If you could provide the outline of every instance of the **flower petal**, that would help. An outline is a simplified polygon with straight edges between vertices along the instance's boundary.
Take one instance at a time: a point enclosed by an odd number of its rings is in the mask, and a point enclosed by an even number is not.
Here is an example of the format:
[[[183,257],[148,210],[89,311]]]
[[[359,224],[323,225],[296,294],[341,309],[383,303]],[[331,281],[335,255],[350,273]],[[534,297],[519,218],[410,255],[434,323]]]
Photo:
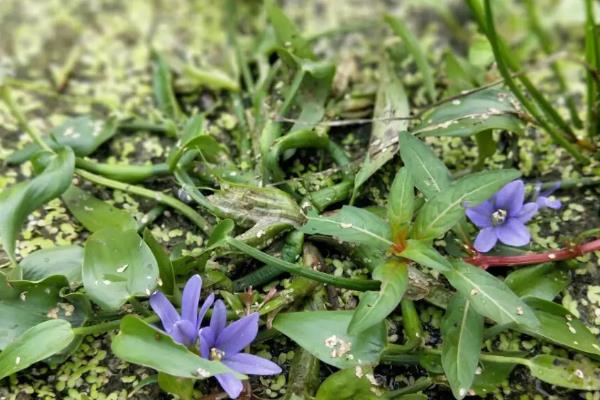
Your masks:
[[[222,300],[217,300],[214,304],[212,316],[210,322],[210,326],[214,332],[215,338],[218,338],[221,332],[225,328],[227,317],[226,308]]]
[[[497,209],[503,209],[507,211],[509,216],[513,216],[519,212],[523,204],[525,195],[525,188],[522,180],[516,180],[507,184],[495,194],[495,205]]]
[[[232,323],[225,328],[217,338],[216,347],[225,352],[226,356],[235,354],[239,352],[251,343],[256,337],[258,330],[258,325],[259,313],[253,313]]]
[[[198,275],[193,275],[187,282],[184,288],[182,298],[182,305],[181,310],[182,314],[182,318],[191,322],[195,327],[197,323],[198,310],[198,306],[202,284],[202,278]]]
[[[174,307],[162,292],[157,291],[150,296],[149,303],[153,310],[159,317],[162,323],[164,331],[170,331],[175,323],[180,319],[179,315]]]
[[[469,208],[467,208],[465,212],[468,217],[477,227],[482,228],[486,228],[492,226],[491,216],[494,211],[494,206],[492,202],[488,200],[477,206]]]
[[[536,204],[538,205],[539,209],[546,208],[556,209],[560,209],[562,205],[561,201],[556,199],[551,199],[547,197],[543,196],[541,196],[536,199]]]
[[[206,359],[210,359],[210,351],[215,345],[216,338],[213,329],[210,327],[206,327],[199,330],[200,341],[199,348],[201,356]]]
[[[243,385],[241,380],[237,379],[233,374],[219,374],[214,376],[215,377],[223,389],[229,396],[230,398],[235,399],[239,396],[243,389]]]
[[[168,331],[169,335],[177,342],[186,346],[190,346],[196,342],[198,332],[195,327],[190,321],[186,320],[180,320],[175,323],[170,331]]]
[[[199,329],[202,322],[208,310],[212,305],[214,302],[215,297],[214,293],[211,293],[205,300],[200,309],[197,320],[196,329]]]
[[[511,218],[504,224],[500,226],[496,227],[496,232],[499,240],[503,243],[513,246],[523,246],[529,243],[531,238],[530,234],[528,230],[522,222],[515,218]]]
[[[273,362],[257,356],[245,353],[239,353],[229,357],[226,356],[223,360],[223,363],[230,368],[240,373],[254,375],[273,375],[281,373],[282,369],[278,365]]]
[[[519,213],[516,215],[514,217],[524,224],[533,218],[533,216],[537,213],[539,209],[538,204],[531,202],[523,205],[523,206]]]
[[[481,230],[477,236],[475,241],[474,246],[476,250],[483,253],[487,252],[493,248],[497,242],[497,238],[495,230],[497,228],[489,227]]]

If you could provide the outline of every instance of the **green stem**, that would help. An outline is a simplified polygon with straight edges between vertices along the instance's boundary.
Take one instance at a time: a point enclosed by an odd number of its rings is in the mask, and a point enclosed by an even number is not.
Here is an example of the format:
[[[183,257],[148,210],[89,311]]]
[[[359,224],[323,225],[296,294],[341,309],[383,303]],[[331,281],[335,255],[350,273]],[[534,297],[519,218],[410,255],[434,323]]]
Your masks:
[[[130,132],[145,131],[155,133],[165,133],[169,136],[176,136],[172,126],[170,126],[163,124],[158,124],[141,120],[135,120],[128,121],[123,121],[118,123],[118,129],[122,131]]]
[[[39,132],[32,127],[28,122],[18,104],[14,100],[10,88],[6,85],[0,85],[0,97],[7,107],[12,115],[17,121],[20,128],[25,131],[36,144],[46,151],[54,153],[54,151],[42,138]]]
[[[75,173],[85,179],[97,184],[148,198],[171,207],[175,209],[195,223],[205,234],[209,234],[212,228],[208,222],[199,214],[193,209],[184,203],[171,196],[141,187],[121,182],[100,176],[81,169],[75,169]]]
[[[108,332],[118,328],[121,322],[121,318],[113,321],[87,326],[73,328],[72,330],[75,335],[81,335],[83,336],[97,334]],[[153,315],[143,319],[146,323],[154,323],[159,321],[159,316]]]
[[[83,158],[76,158],[76,166],[87,171],[112,179],[124,182],[135,183],[149,179],[158,176],[162,176],[169,173],[169,169],[168,165],[164,163],[145,165],[115,164],[100,163],[95,161]]]
[[[229,237],[225,240],[229,245],[246,254],[260,261],[273,266],[291,274],[300,276],[335,286],[360,291],[379,290],[380,283],[378,281],[361,279],[340,278],[324,273],[290,263],[272,256],[252,247],[241,241],[234,238]]]
[[[597,33],[592,0],[585,0],[585,11],[586,15],[585,32],[585,49],[586,61],[588,65],[597,70],[600,66],[600,51],[598,43]],[[589,70],[586,74],[587,100],[587,114],[588,134],[590,137],[598,135],[598,105],[600,90],[598,83]]]

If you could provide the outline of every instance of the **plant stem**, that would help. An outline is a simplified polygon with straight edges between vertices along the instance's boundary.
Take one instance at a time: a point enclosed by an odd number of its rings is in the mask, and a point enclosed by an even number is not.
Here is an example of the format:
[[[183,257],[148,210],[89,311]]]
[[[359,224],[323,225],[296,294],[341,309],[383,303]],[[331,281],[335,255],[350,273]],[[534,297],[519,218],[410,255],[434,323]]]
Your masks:
[[[124,182],[133,183],[143,181],[152,177],[165,175],[169,173],[169,167],[164,163],[144,165],[118,164],[112,164],[100,163],[92,160],[81,158],[76,158],[76,165],[77,167],[108,178]]]
[[[36,130],[29,124],[22,111],[13,98],[10,89],[7,85],[0,85],[0,98],[6,105],[13,117],[17,120],[19,127],[25,131],[36,144],[46,151],[54,153],[54,151],[42,138],[39,132]]]
[[[199,214],[193,209],[184,203],[171,196],[155,191],[103,177],[78,168],[75,171],[75,173],[85,179],[97,184],[155,200],[160,203],[167,205],[175,209],[195,223],[205,234],[209,234],[212,228],[208,222]]]
[[[513,256],[490,256],[479,254],[465,259],[466,262],[486,269],[490,267],[499,266],[510,266],[538,264],[546,262],[552,262],[566,260],[580,256],[584,254],[600,250],[600,238],[596,240],[582,244],[566,248],[539,253],[535,253]]]
[[[160,124],[135,119],[130,121],[123,121],[118,123],[118,129],[120,130],[129,132],[144,131],[156,133],[165,133],[169,136],[176,136],[171,126]]]
[[[77,327],[72,329],[75,335],[88,335],[104,333],[119,328],[122,319],[102,323],[89,326]],[[143,319],[146,323],[153,323],[159,321],[159,317],[155,315],[150,316]]]

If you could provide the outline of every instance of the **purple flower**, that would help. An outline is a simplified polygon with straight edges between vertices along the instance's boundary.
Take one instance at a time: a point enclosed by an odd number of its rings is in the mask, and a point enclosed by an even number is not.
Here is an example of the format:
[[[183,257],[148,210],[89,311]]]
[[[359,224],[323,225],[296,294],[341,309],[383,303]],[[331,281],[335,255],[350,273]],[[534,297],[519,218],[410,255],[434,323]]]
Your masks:
[[[534,200],[540,209],[546,208],[557,209],[561,208],[562,205],[560,200],[554,199],[549,198],[556,190],[560,188],[560,182],[557,182],[553,187],[541,193],[541,188],[542,184],[538,183],[535,185]]]
[[[257,334],[259,317],[258,313],[254,313],[240,319],[226,326],[226,310],[223,302],[219,300],[215,302],[209,326],[200,330],[200,353],[203,358],[220,361],[231,369],[243,374],[258,375],[272,375],[281,373],[281,368],[276,364],[263,358],[242,352],[255,338]],[[232,374],[219,374],[215,376],[221,386],[231,398],[236,399],[243,389],[243,383]]]
[[[149,300],[151,306],[155,313],[159,316],[165,331],[177,342],[186,346],[191,346],[195,344],[199,336],[199,332],[200,324],[208,309],[214,303],[214,294],[210,294],[205,301],[199,311],[198,307],[202,285],[202,281],[199,275],[193,275],[187,282],[184,288],[182,299],[181,315],[179,315],[175,308],[162,292],[157,291],[152,294]]]
[[[477,206],[467,209],[466,214],[477,227],[481,229],[475,240],[474,247],[478,252],[487,252],[495,246],[498,240],[505,244],[513,246],[523,246],[530,242],[531,236],[525,225],[537,212],[539,207],[535,202],[524,203],[525,190],[523,181],[517,180],[507,184],[490,199]]]

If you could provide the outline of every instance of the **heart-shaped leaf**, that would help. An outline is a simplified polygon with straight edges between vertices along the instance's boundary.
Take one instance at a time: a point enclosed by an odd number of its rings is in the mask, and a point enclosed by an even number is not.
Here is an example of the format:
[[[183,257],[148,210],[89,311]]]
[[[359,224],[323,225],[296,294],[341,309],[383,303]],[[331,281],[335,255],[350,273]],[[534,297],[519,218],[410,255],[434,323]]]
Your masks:
[[[58,319],[45,321],[30,328],[15,340],[8,345],[0,354],[0,380],[14,373],[27,368],[37,362],[45,359],[61,351],[69,345],[74,338],[74,334],[69,323],[70,322]]]
[[[46,203],[62,194],[70,186],[74,168],[74,154],[70,148],[62,148],[49,157],[48,164],[42,173],[30,180],[19,183],[7,189],[0,193],[0,237],[2,245],[11,260],[16,263],[15,250],[17,237],[23,223],[29,214]]]
[[[353,311],[313,311],[308,312],[299,312],[280,314],[274,320],[273,327],[283,333],[322,361],[338,368],[347,368],[359,365],[373,365],[377,364],[383,349],[386,343],[387,335],[385,324],[382,322],[356,335],[347,334],[348,327],[353,316]]]
[[[125,361],[145,366],[170,375],[185,378],[204,379],[217,374],[232,373],[239,378],[245,378],[245,376],[231,370],[222,363],[205,359],[190,351],[182,345],[177,343],[169,336],[135,316],[127,316],[122,319],[119,334],[113,338],[111,348],[114,354]]]
[[[150,248],[140,237],[135,230],[129,230],[123,231],[117,228],[107,228],[99,231],[90,236],[86,242],[84,251],[83,280],[84,286],[90,298],[104,309],[109,310],[116,310],[126,302],[131,296],[149,296],[156,286],[159,278],[159,272],[157,262]]]
[[[36,251],[28,255],[19,263],[23,276],[23,280],[36,281],[41,280],[53,275],[61,275],[66,277],[71,285],[75,285],[82,282],[81,272],[83,263],[83,248],[76,245],[70,245],[68,246],[60,246]]]

